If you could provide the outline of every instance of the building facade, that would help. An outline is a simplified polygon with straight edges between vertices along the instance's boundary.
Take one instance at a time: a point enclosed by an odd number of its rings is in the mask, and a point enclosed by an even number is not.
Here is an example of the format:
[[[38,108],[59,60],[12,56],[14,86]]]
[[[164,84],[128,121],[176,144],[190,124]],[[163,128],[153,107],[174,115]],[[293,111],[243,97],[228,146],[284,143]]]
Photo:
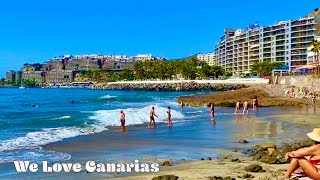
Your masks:
[[[6,72],[6,80],[9,81],[10,81],[15,84],[16,80],[16,72],[14,70],[10,70]]]
[[[43,72],[41,71],[24,71],[26,72],[22,72],[22,81],[27,80],[35,80],[37,84],[41,84],[45,82],[45,78]]]
[[[201,61],[205,62],[211,66],[216,64],[216,57],[215,53],[199,53],[201,54],[197,54],[197,58],[200,62]]]
[[[231,72],[235,75],[239,75],[245,73],[250,72],[253,64],[257,62],[267,61],[284,63],[284,64],[289,66],[290,70],[298,66],[308,64],[307,50],[315,36],[315,26],[316,22],[314,17],[309,17],[307,18],[303,18],[296,20],[283,21],[271,26],[264,27],[260,27],[257,25],[250,26],[245,30],[226,29],[225,34],[215,48],[217,64],[222,66],[226,71]]]
[[[73,82],[74,78],[74,71],[70,70],[57,70],[59,71],[53,70],[55,71],[49,71],[45,73],[45,82],[49,84],[54,84],[59,83],[57,84],[69,83]]]

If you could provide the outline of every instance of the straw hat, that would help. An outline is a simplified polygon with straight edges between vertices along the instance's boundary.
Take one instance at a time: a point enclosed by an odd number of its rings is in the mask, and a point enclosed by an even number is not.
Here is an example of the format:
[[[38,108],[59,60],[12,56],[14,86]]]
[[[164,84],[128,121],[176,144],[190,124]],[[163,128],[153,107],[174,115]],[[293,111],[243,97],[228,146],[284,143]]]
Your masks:
[[[320,142],[320,128],[313,128],[315,129],[311,132],[306,135],[311,139],[315,141]]]

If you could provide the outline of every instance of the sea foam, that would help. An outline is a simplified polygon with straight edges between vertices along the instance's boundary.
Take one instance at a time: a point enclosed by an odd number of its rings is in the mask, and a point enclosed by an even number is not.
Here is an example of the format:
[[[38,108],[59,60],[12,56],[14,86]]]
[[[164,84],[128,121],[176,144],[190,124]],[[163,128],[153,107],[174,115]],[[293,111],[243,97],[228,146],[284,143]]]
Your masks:
[[[47,144],[60,141],[64,139],[78,136],[101,132],[101,131],[105,130],[104,128],[99,126],[94,125],[90,125],[84,128],[74,127],[45,128],[40,131],[30,132],[28,133],[24,136],[9,140],[1,141],[0,144],[0,152],[3,151],[15,150],[20,149],[35,149]]]
[[[93,113],[95,114],[88,118],[92,120],[97,120],[101,125],[106,126],[119,126],[119,119],[120,111],[122,110],[125,112],[126,116],[126,125],[134,125],[146,123],[150,121],[150,116],[149,114],[150,110],[153,106],[150,105],[143,108],[130,108],[126,109],[106,110],[100,110]],[[158,121],[163,121],[167,119],[167,108],[162,107],[158,105],[155,105],[155,114],[159,117],[154,120]],[[172,119],[183,119],[183,114],[177,111],[173,110],[171,110],[172,115]]]

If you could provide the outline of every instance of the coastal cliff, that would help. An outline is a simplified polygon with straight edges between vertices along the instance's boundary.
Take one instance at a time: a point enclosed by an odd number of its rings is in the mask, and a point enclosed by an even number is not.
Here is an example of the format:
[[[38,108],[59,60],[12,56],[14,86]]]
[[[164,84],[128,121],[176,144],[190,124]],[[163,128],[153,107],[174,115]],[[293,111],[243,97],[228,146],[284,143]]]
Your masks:
[[[239,101],[244,102],[246,99],[251,107],[252,105],[252,100],[254,97],[258,97],[258,102],[260,107],[283,106],[304,106],[310,104],[309,100],[306,98],[296,99],[298,98],[289,98],[285,97],[285,90],[287,89],[281,86],[273,85],[265,85],[261,86],[254,86],[246,88],[239,89],[231,91],[212,93],[214,94],[199,95],[185,96],[179,97],[177,101],[181,104],[181,100],[185,105],[190,106],[198,107],[203,106],[207,106],[211,103],[213,103],[217,106],[234,107],[236,102]]]

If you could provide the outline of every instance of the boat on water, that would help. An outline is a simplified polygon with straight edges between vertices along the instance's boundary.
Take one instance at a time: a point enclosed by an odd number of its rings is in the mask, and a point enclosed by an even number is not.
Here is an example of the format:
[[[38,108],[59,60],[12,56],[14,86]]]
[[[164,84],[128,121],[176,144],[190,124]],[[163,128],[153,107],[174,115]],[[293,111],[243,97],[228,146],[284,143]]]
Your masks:
[[[24,86],[20,86],[19,89],[25,89],[25,87]]]

